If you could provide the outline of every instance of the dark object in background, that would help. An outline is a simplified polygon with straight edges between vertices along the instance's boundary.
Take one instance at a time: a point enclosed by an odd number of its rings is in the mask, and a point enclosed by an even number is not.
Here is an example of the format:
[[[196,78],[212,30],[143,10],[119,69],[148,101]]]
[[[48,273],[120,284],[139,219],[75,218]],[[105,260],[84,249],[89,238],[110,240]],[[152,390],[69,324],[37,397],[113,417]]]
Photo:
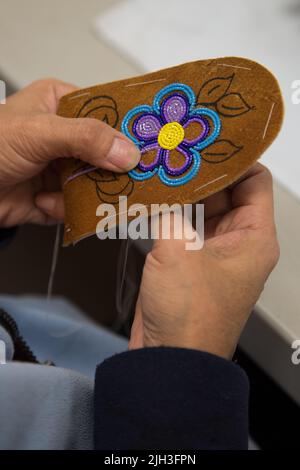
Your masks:
[[[17,231],[17,227],[13,227],[9,228],[4,228],[0,229],[0,247],[6,247],[13,239]]]
[[[74,247],[60,248],[57,267],[54,279],[53,295],[65,297],[74,303],[96,321],[105,325],[112,325],[116,314],[116,285],[117,265],[120,249],[120,240],[100,240],[95,236],[83,241]],[[46,295],[51,265],[56,227],[47,227],[28,225],[19,228],[16,235],[9,245],[1,251],[0,276],[0,295]]]
[[[14,351],[13,360],[20,362],[39,363],[29,346],[24,339],[20,334],[17,324],[14,320],[7,312],[0,308],[0,324],[7,332],[10,336],[12,340],[14,347]]]

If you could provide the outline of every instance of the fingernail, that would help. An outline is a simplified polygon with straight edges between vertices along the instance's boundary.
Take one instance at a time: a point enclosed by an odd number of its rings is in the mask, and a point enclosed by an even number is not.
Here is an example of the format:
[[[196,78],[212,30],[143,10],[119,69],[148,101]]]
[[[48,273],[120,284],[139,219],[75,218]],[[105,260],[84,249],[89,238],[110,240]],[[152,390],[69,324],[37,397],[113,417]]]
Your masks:
[[[116,137],[113,142],[112,146],[108,154],[108,161],[113,165],[120,169],[120,170],[127,171],[133,168],[137,165],[140,160],[140,152],[138,148],[132,143],[126,141],[117,137]]]

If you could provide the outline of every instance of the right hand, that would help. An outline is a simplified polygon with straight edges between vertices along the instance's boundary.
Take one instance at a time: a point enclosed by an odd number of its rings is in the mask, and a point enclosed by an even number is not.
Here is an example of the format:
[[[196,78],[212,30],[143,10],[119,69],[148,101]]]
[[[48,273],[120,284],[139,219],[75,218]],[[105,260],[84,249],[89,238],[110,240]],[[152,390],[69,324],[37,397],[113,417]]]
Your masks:
[[[228,359],[232,357],[243,328],[264,286],[265,281],[276,264],[279,256],[279,249],[276,237],[273,209],[272,177],[269,171],[260,164],[256,164],[244,178],[230,188],[205,199],[205,222],[206,240],[201,251],[185,251],[185,240],[156,240],[152,251],[148,254],[144,268],[131,336],[129,348],[166,346],[196,349],[209,352]]]

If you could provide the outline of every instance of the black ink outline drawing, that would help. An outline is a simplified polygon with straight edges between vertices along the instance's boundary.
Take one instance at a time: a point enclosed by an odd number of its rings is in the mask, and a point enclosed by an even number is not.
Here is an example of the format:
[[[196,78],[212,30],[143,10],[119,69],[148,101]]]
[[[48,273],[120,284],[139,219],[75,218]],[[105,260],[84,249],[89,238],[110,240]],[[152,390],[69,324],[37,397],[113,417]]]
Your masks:
[[[103,109],[112,110],[115,114],[115,118],[111,123],[107,115],[106,113],[103,120],[102,118],[103,123],[104,122],[105,122],[114,128],[117,126],[119,119],[119,114],[117,108],[117,104],[115,100],[110,96],[106,95],[100,95],[91,98],[86,101],[82,106],[75,116],[76,118],[81,117],[83,118],[88,116],[93,112],[98,111],[96,110]],[[88,107],[92,103],[101,100],[107,100],[111,102],[112,104],[110,105],[104,104],[95,106],[91,108],[86,112],[84,112],[84,109]]]
[[[216,103],[216,108],[219,114],[223,116],[224,117],[233,118],[238,117],[247,113],[253,109],[255,108],[250,106],[249,105],[245,100],[240,93],[230,93],[225,95]],[[230,97],[237,97],[240,102],[243,106],[231,106],[223,104],[222,101],[224,102],[225,100],[229,98]],[[237,111],[237,112],[230,114],[230,111]],[[228,110],[228,112],[222,111],[223,110]]]
[[[219,98],[225,95],[229,89],[231,85],[234,78],[234,74],[231,75],[227,77],[219,77],[210,79],[205,82],[204,82],[199,91],[197,97],[197,105],[210,106],[208,105],[215,104]],[[213,94],[216,90],[220,89],[222,90],[221,95],[217,98],[206,100],[201,100],[201,94],[206,89],[204,88],[209,88],[210,84],[214,85],[206,92],[206,96],[208,97]],[[212,82],[216,82],[215,84]],[[222,89],[222,85],[223,87],[223,91]]]
[[[127,173],[121,174],[111,172],[104,170],[98,169],[90,173],[86,174],[88,178],[96,183],[96,188],[97,194],[100,200],[107,203],[116,204],[119,202],[118,195],[125,195],[128,197],[133,193],[134,183]],[[105,186],[106,183],[113,183],[114,181],[120,183],[121,180],[125,180],[121,190],[120,189],[116,192],[108,191],[102,188],[103,184]],[[116,201],[111,200],[114,197],[116,197]]]
[[[254,106],[250,106],[239,92],[229,92],[235,77],[235,73],[228,76],[211,78],[202,84],[197,95],[197,106],[213,107],[223,118],[236,118],[245,114],[256,108]],[[79,162],[79,166],[74,170],[73,174],[87,170],[83,175],[95,183],[98,198],[102,201],[117,204],[118,200],[115,203],[110,200],[123,194],[130,196],[134,188],[134,181],[126,174],[117,174],[106,170],[96,169],[88,171],[90,165]],[[119,115],[116,102],[110,95],[100,95],[88,99],[81,107],[75,117],[88,117],[94,112],[102,109],[107,111],[101,119],[115,129],[119,121]],[[225,162],[234,156],[245,147],[237,145],[228,139],[223,138],[218,140],[206,148],[201,154],[202,159],[207,163],[216,164]],[[118,192],[105,191],[105,185],[114,181],[119,182],[121,178],[127,181]],[[217,153],[212,151],[215,146],[222,142],[226,143],[227,148]],[[229,103],[223,104],[231,97],[240,102],[241,106],[231,106]],[[218,159],[214,162],[210,157],[214,156]],[[233,150],[228,153],[228,146]]]
[[[208,146],[201,154],[202,158],[205,162],[215,164],[222,163],[228,160],[238,153],[240,151],[243,149],[243,146],[238,146],[228,139],[220,139],[215,141],[212,145]],[[221,143],[222,142],[226,142],[224,143],[229,144],[232,149],[233,149],[231,153],[226,152],[228,151],[222,152],[217,153],[215,152],[209,152],[206,150],[212,150],[214,146],[215,146]],[[206,157],[210,156],[214,156],[213,155],[217,157],[220,157],[218,156],[225,157],[216,161],[211,160]]]
[[[243,97],[241,93],[235,92],[229,92],[235,77],[234,72],[232,75],[221,77],[215,77],[208,80],[202,84],[197,96],[197,106],[205,106],[214,108],[219,114],[225,118],[236,118],[245,114],[255,109],[255,106],[250,106]],[[209,146],[201,153],[202,159],[208,163],[216,164],[221,163],[230,159],[244,148],[243,146],[237,145],[228,139],[224,138],[218,140]],[[223,142],[232,147],[233,151],[228,155],[227,149],[226,151],[218,153],[209,153],[209,149],[212,149],[218,143]],[[224,101],[228,101],[231,97],[240,102],[242,106],[232,106],[228,103],[224,105]],[[215,155],[216,158],[224,156],[225,158],[215,161],[205,158],[205,155]],[[213,99],[209,97],[213,95]]]

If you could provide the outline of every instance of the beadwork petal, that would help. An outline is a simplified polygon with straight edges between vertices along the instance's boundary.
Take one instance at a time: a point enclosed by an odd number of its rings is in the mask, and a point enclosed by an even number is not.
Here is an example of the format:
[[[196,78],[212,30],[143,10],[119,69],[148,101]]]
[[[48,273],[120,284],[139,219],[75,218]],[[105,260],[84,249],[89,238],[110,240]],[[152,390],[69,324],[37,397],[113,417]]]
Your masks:
[[[183,155],[184,159],[184,163],[179,167],[172,167],[170,164],[170,159],[172,155],[172,150],[164,150],[163,154],[161,156],[161,163],[164,170],[168,175],[173,176],[177,176],[181,175],[187,171],[191,165],[192,163],[193,157],[190,151],[180,146],[173,150],[175,150]]]
[[[176,94],[180,93],[180,95],[186,97],[189,107],[193,109],[196,104],[196,97],[194,92],[190,86],[180,83],[174,83],[169,85],[168,85],[159,91],[155,96],[153,102],[153,110],[158,114],[160,114],[161,108],[161,103],[164,98],[171,93],[173,94],[176,93]]]
[[[148,105],[140,105],[128,111],[121,124],[121,131],[141,149],[142,159],[136,168],[127,173],[131,178],[138,181],[145,181],[157,175],[162,183],[174,187],[182,185],[187,183],[198,174],[201,163],[201,156],[200,151],[214,142],[220,134],[222,124],[219,115],[212,109],[202,107],[196,108],[196,97],[191,87],[180,83],[173,83],[163,88],[155,95],[152,107]],[[189,125],[196,121],[200,126],[199,133],[192,132],[190,140],[183,135],[181,143],[168,149],[163,145],[159,145],[159,138],[162,128],[172,122],[183,127],[182,131],[187,131]],[[179,167],[171,166],[172,153],[176,150],[184,157],[184,163]],[[142,155],[154,150],[154,155],[146,160]],[[166,128],[166,132],[170,130]]]
[[[163,100],[161,107],[161,115],[163,119],[166,123],[175,121],[180,123],[185,119],[188,113],[189,109],[189,103],[187,99],[184,95],[178,93],[174,93]]]
[[[201,157],[198,151],[192,148],[191,147],[190,151],[192,155],[192,164],[186,173],[178,177],[169,177],[166,173],[164,167],[161,165],[158,171],[158,175],[161,181],[165,184],[172,187],[177,187],[187,183],[193,179],[198,173],[200,168],[201,162]]]
[[[140,105],[128,111],[123,120],[121,126],[121,130],[123,134],[124,134],[138,146],[142,145],[140,139],[137,139],[136,136],[132,135],[132,127],[131,123],[133,119],[134,118],[142,113],[145,114],[153,114],[153,112],[152,108],[148,105]]]
[[[214,110],[207,108],[199,108],[194,110],[191,114],[191,116],[200,116],[205,119],[209,118],[212,122],[212,127],[211,125],[212,132],[202,140],[193,147],[197,150],[201,150],[212,144],[216,140],[219,135],[221,131],[222,125],[221,120],[218,114]]]
[[[146,172],[151,171],[158,167],[160,163],[161,157],[161,153],[162,149],[158,146],[157,142],[151,142],[151,143],[144,145],[141,150],[141,159],[137,167],[140,171]],[[147,164],[143,162],[143,155],[146,153],[150,152],[152,150],[156,150],[155,156],[153,161]]]
[[[132,129],[137,138],[143,140],[147,141],[155,139],[158,135],[162,125],[158,116],[150,113],[146,113],[136,118],[133,125]]]
[[[190,125],[194,123],[200,124],[200,128],[199,133],[196,137],[190,140],[191,139],[184,138],[183,143],[184,144],[189,147],[197,145],[205,139],[209,133],[210,129],[210,127],[209,123],[207,119],[201,116],[194,115],[189,117],[186,122],[183,126],[186,131]]]

